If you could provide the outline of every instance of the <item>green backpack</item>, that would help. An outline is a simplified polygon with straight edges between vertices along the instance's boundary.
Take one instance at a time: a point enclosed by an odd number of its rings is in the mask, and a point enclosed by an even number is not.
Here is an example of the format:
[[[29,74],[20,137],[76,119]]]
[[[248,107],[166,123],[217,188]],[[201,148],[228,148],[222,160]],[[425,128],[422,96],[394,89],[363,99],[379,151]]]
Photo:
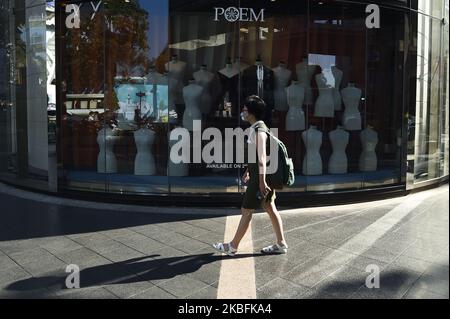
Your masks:
[[[295,182],[294,166],[293,163],[292,158],[289,157],[287,149],[284,143],[280,140],[264,125],[255,127],[255,131],[261,130],[265,132],[277,143],[278,153],[278,165],[277,170],[275,173],[267,175],[267,179],[268,185],[275,189],[279,190],[284,188],[292,186]]]

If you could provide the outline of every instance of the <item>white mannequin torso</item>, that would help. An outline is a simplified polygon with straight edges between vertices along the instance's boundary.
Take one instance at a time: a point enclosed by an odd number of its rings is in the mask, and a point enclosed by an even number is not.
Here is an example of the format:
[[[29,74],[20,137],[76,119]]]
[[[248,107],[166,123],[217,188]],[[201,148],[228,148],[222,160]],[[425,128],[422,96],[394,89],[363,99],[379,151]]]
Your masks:
[[[202,114],[209,114],[212,108],[213,99],[212,96],[211,88],[214,78],[214,74],[208,71],[204,67],[202,69],[194,73],[193,76],[196,81],[196,83],[204,88],[202,96],[202,102],[201,100],[200,110]]]
[[[134,170],[136,175],[154,175],[156,171],[154,156],[152,151],[152,147],[155,139],[155,132],[147,128],[142,128],[134,132],[134,137],[136,145],[137,151]]]
[[[333,91],[333,97],[336,111],[341,111],[342,109],[342,98],[340,92],[340,88],[342,81],[343,77],[343,73],[341,70],[334,66],[330,67],[335,80],[335,85]]]
[[[349,142],[349,133],[344,130],[342,126],[338,126],[337,129],[329,133],[330,140],[332,145],[333,152],[330,159],[329,164],[329,174],[346,174],[348,170],[348,159],[346,153],[346,149]]]
[[[295,81],[289,87],[285,88],[286,93],[287,97],[287,102],[289,106],[289,110],[286,116],[286,131],[300,131],[305,129],[305,116],[302,107],[304,99],[305,94],[305,90],[303,86]]]
[[[278,111],[287,111],[289,106],[288,107],[286,92],[285,88],[286,88],[292,75],[292,72],[286,68],[285,64],[280,64],[279,66],[273,69],[275,82],[274,96],[275,102],[275,109]]]
[[[302,133],[302,138],[307,150],[303,163],[303,175],[321,175],[323,171],[322,160],[320,153],[320,148],[322,144],[322,140],[323,136],[322,132],[318,131],[315,126],[311,126],[308,130]]]
[[[183,117],[183,126],[187,129],[191,131],[193,130],[193,120],[201,120],[202,116],[201,115],[200,106],[202,102],[202,99],[204,88],[191,80],[190,84],[183,89],[183,95],[186,107]]]
[[[343,116],[343,120],[344,126],[346,130],[361,130],[361,116],[359,110],[359,104],[361,99],[362,93],[361,89],[357,88],[352,84],[348,84],[350,85],[341,91],[342,97],[345,107],[344,115]]]
[[[316,71],[317,65],[309,65],[307,59],[302,59],[304,60],[300,63],[296,65],[297,78],[301,84],[304,84],[305,90],[305,99],[304,103],[307,105],[312,105],[313,103],[313,94],[311,86],[311,81]]]
[[[99,152],[97,162],[97,169],[99,173],[117,173],[118,169],[117,164],[117,160],[113,150],[114,145],[118,139],[115,131],[108,127],[106,127],[101,129],[98,133],[97,137],[97,141],[99,146]]]
[[[365,130],[362,131],[360,136],[363,149],[359,162],[359,169],[362,171],[377,171],[377,156],[375,151],[378,143],[378,134],[369,125]]]
[[[319,91],[319,96],[316,102],[314,116],[317,117],[334,118],[334,105],[333,92],[333,88],[326,84],[326,79],[322,73],[315,76],[316,81]]]

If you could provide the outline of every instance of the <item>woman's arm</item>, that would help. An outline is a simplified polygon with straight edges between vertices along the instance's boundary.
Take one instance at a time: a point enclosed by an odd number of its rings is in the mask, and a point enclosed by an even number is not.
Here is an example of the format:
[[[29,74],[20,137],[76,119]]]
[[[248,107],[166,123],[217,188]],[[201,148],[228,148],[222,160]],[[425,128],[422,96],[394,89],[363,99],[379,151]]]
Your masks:
[[[266,179],[266,175],[267,155],[266,150],[267,134],[263,132],[259,132],[257,135],[257,152],[258,156],[259,178],[259,183],[261,195],[262,193],[264,197],[269,193],[270,189],[267,184]]]

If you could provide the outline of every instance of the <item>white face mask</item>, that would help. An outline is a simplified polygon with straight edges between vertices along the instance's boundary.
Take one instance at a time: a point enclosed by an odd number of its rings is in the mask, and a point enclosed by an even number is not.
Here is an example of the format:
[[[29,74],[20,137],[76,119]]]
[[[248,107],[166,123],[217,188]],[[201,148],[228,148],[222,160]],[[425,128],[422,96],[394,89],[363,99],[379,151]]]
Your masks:
[[[247,117],[245,116],[245,112],[241,112],[240,117],[241,115],[241,120],[245,122],[247,122]]]

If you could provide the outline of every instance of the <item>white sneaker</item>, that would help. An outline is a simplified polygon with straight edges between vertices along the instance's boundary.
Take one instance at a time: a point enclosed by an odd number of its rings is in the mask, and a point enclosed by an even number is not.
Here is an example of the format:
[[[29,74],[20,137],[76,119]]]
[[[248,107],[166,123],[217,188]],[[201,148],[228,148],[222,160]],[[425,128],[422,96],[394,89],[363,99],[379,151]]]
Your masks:
[[[230,243],[217,243],[212,245],[212,247],[217,251],[221,253],[227,254],[229,256],[235,256],[237,250],[232,247]],[[227,249],[226,250],[224,245],[227,245]]]
[[[261,251],[261,253],[266,254],[286,254],[288,249],[288,246],[286,245],[282,245],[274,244],[276,245],[271,245],[263,248]]]

